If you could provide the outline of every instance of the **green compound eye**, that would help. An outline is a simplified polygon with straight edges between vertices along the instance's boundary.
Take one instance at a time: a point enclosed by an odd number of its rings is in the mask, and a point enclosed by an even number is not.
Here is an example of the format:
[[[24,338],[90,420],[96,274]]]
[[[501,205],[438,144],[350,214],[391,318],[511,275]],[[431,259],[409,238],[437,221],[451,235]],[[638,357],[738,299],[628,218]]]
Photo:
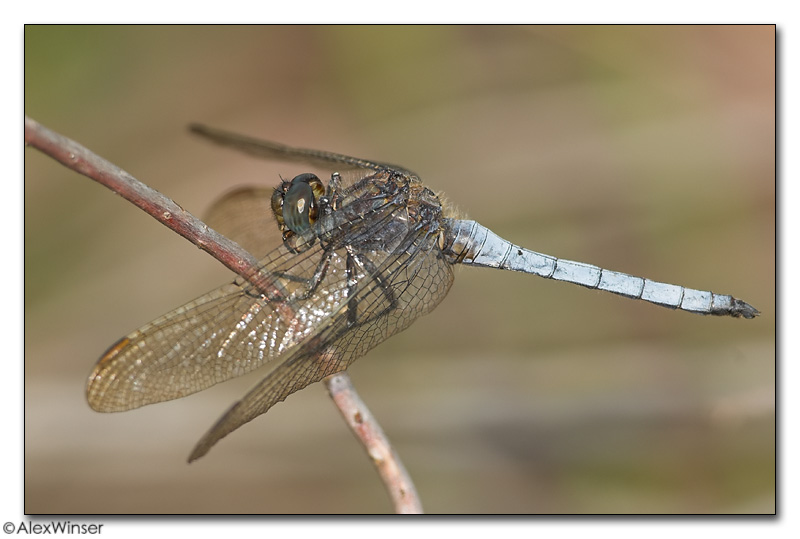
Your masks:
[[[281,210],[285,227],[296,234],[303,234],[309,231],[313,223],[318,219],[318,200],[324,193],[324,187],[319,179],[314,174],[306,173],[297,176],[292,180],[283,197]]]
[[[283,235],[284,242],[291,252],[301,252],[312,246],[316,239],[313,226],[319,215],[319,199],[325,195],[325,188],[321,181],[314,174],[306,173],[297,176],[290,182],[284,181],[280,187],[275,190],[272,197],[272,209]]]
[[[293,180],[291,185],[284,197],[282,210],[285,224],[288,229],[298,234],[302,234],[309,230],[311,224],[316,218],[316,204],[313,191],[307,181],[297,181],[300,175]]]

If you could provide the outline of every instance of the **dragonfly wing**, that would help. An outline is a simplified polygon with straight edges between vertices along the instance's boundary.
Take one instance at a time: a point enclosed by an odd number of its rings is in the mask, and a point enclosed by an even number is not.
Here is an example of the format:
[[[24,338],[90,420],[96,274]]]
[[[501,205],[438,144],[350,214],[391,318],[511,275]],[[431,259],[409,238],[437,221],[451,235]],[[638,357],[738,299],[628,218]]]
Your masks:
[[[322,313],[336,312],[347,299],[345,278],[331,279],[326,285],[326,293],[306,298],[301,309],[290,300],[301,292],[317,269],[321,251],[319,246],[301,254],[290,253],[283,245],[260,262],[274,287],[275,293],[282,293],[283,297],[269,298],[240,278],[166,314],[119,340],[99,360],[90,376],[87,387],[87,398],[92,409],[105,412],[121,411],[185,396],[246,373],[291,352],[312,334],[318,321],[326,316]]]
[[[214,202],[204,217],[204,221],[212,228],[221,234],[236,242],[246,250],[256,257],[261,257],[282,243],[282,238],[271,207],[271,200],[274,189],[264,187],[248,186],[238,188],[225,194]]]
[[[190,462],[205,455],[217,441],[246,423],[265,413],[275,404],[284,400],[290,395],[327,376],[344,370],[348,364],[346,358],[338,357],[333,353],[326,356],[325,353],[299,351],[292,357],[287,359],[256,385],[240,400],[233,405],[201,439],[194,448],[188,460]]]
[[[372,348],[407,327],[420,316],[431,311],[446,295],[453,281],[452,267],[444,258],[436,245],[438,234],[421,228],[409,235],[398,245],[402,250],[388,256],[383,253],[360,253],[357,272],[358,287],[334,315],[324,321],[319,330],[250,390],[241,400],[234,404],[200,440],[189,457],[190,462],[206,454],[216,442],[239,427],[261,415],[293,393],[328,376],[342,371]],[[334,274],[346,274],[346,258],[337,258]]]
[[[148,404],[178,398],[206,388],[216,383],[253,369],[260,363],[256,354],[249,354],[233,361],[219,354],[231,337],[249,327],[268,326],[274,323],[260,302],[245,294],[243,288],[235,284],[227,284],[145,325],[117,342],[101,357],[90,376],[87,388],[87,398],[92,409],[106,412],[127,410]]]
[[[329,167],[334,163],[338,172],[342,172],[348,168],[369,169],[375,171],[386,169],[391,169],[409,176],[417,177],[414,173],[402,167],[326,151],[291,147],[277,143],[253,138],[198,124],[191,124],[190,131],[220,145],[232,148],[247,154],[265,159],[304,163],[320,167]]]

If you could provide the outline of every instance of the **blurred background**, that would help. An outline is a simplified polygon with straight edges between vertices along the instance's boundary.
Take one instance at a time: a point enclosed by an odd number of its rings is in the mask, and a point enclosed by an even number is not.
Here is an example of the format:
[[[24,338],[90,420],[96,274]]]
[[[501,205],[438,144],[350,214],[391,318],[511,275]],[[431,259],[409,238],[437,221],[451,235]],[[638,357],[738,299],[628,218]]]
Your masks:
[[[273,185],[304,170],[300,165],[263,162],[190,137],[186,124],[199,122],[256,137],[395,163],[408,167],[470,217],[519,245],[547,254],[744,299],[763,312],[755,321],[702,317],[531,276],[473,268],[459,269],[451,292],[437,309],[354,364],[349,374],[401,456],[429,513],[769,513],[775,511],[775,27],[743,26],[278,26],[27,26],[25,30],[25,114],[105,157],[199,216],[221,193],[241,184]],[[259,378],[259,372],[174,402],[118,414],[96,414],[84,401],[85,380],[100,354],[121,335],[233,278],[219,263],[105,189],[28,147],[25,151],[25,512],[31,513],[384,513],[393,510],[373,467],[319,384],[307,388],[220,442],[206,457],[188,466],[185,460],[200,435]]]

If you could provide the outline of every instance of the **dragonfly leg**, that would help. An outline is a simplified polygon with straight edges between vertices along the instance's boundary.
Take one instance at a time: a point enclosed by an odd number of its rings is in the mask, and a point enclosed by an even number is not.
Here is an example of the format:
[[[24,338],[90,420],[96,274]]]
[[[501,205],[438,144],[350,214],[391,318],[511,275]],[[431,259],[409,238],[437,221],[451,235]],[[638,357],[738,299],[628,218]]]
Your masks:
[[[315,293],[327,274],[330,264],[330,259],[333,254],[329,251],[325,251],[318,264],[313,275],[309,278],[298,276],[287,272],[279,271],[274,271],[270,274],[276,279],[283,279],[287,281],[298,283],[302,283],[306,285],[306,291],[292,298],[294,300],[304,300],[309,298]],[[252,289],[246,289],[245,292],[252,297],[259,298],[263,295]],[[284,296],[290,295],[285,292]]]
[[[339,209],[339,194],[341,187],[341,175],[337,172],[333,172],[327,190],[327,206],[333,210]]]
[[[347,265],[348,282],[357,283],[357,278],[356,263],[377,282],[383,295],[388,303],[386,307],[362,320],[358,320],[358,304],[355,299],[351,299],[348,303],[348,326],[361,325],[368,323],[379,318],[398,307],[398,302],[393,290],[378,268],[376,267],[368,257],[359,255],[351,246],[346,247],[348,252]],[[349,284],[347,293],[351,293]],[[357,291],[354,287],[353,294]]]
[[[358,298],[355,297],[357,290],[357,284],[358,282],[355,256],[351,252],[349,247],[346,262],[347,296],[348,297],[347,310],[347,323],[348,327],[353,327],[357,324],[358,304]]]

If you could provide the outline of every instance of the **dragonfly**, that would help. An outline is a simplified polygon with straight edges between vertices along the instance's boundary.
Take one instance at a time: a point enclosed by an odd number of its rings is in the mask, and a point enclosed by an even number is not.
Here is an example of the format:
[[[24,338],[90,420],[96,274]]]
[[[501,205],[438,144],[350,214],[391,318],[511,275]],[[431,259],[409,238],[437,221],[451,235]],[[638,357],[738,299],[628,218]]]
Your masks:
[[[241,187],[225,195],[212,206],[205,222],[259,258],[260,282],[240,277],[158,318],[117,341],[100,357],[87,382],[87,401],[98,412],[118,412],[186,396],[263,367],[267,373],[208,430],[190,453],[189,463],[203,456],[221,439],[308,385],[348,368],[356,359],[432,310],[444,299],[453,282],[455,264],[518,271],[694,313],[753,319],[760,311],[736,297],[659,282],[535,252],[510,243],[476,221],[456,218],[448,206],[411,171],[395,165],[318,150],[295,148],[194,124],[190,131],[212,142],[260,158],[288,161],[335,171],[323,178],[306,171],[273,187]]]

